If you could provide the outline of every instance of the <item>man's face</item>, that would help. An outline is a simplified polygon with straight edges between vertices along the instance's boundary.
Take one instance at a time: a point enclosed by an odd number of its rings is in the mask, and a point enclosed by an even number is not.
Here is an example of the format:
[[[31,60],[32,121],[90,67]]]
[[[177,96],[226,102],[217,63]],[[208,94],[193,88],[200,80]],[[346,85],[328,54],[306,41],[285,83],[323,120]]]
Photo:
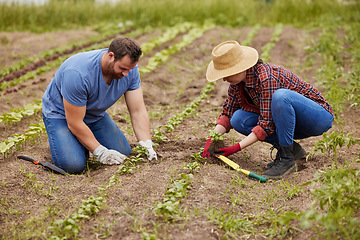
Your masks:
[[[246,79],[246,71],[245,71],[229,76],[223,78],[223,81],[229,82],[230,84],[235,85]]]
[[[128,55],[127,55],[122,58],[123,59],[117,60],[115,63],[114,56],[108,63],[108,73],[111,74],[113,79],[120,79],[128,74],[131,69],[135,68],[135,67],[137,63],[133,63]]]

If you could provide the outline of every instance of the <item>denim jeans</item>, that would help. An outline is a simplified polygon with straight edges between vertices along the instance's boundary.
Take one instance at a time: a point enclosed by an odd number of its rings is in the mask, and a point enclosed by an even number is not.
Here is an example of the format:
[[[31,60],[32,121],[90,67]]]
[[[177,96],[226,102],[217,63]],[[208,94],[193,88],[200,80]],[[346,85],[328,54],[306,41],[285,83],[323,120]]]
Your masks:
[[[266,137],[264,141],[273,144],[279,144],[283,146],[288,146],[293,143],[293,139],[303,139],[308,137],[321,135],[332,127],[333,115],[320,105],[308,98],[294,91],[286,89],[278,89],[273,93],[271,105],[271,112],[276,128],[276,132],[273,134]],[[233,115],[230,120],[231,126],[238,132],[246,136],[250,134],[252,129],[258,124],[259,114],[246,111],[239,109]]]
[[[85,169],[86,163],[86,155],[88,151],[71,132],[68,127],[66,119],[53,119],[43,116],[43,120],[47,131],[51,154],[52,160],[55,164],[57,166],[70,173],[80,173]],[[87,125],[93,133],[95,137],[99,142],[99,143],[108,148],[116,150],[125,155],[129,155],[131,152],[131,148],[126,138],[115,123],[107,113],[105,116],[96,122]]]

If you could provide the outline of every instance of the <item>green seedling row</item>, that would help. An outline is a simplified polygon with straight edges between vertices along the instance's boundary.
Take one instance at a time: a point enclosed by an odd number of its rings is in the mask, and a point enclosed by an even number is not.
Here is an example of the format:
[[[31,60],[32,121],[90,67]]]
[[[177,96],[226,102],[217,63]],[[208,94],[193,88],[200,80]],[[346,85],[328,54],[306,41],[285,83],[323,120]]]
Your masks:
[[[88,47],[74,52],[70,54],[60,57],[52,62],[47,62],[46,65],[41,67],[9,82],[4,82],[0,83],[0,92],[6,89],[9,87],[18,85],[30,79],[34,79],[38,75],[51,70],[58,67],[70,56],[77,53],[102,48],[109,45],[112,40],[111,39]],[[144,44],[143,54],[150,52],[154,48],[171,40],[177,36],[177,35],[186,31],[195,25],[187,22],[186,23],[180,24],[170,28],[162,35]],[[191,34],[186,38],[168,51],[165,51],[161,54],[149,61],[160,63],[166,61],[169,55],[174,53],[180,50],[195,39],[190,40],[198,35],[201,34],[197,29],[192,30]],[[152,67],[150,63],[147,68],[148,72],[154,69],[157,65],[152,64]],[[138,34],[142,33],[149,30],[144,29],[141,31],[134,31]],[[134,32],[131,33],[134,34]]]
[[[270,58],[270,54],[271,50],[279,40],[279,36],[280,36],[283,30],[283,25],[281,24],[277,24],[275,27],[275,29],[269,42],[262,47],[262,51],[261,58],[264,62],[268,62]]]
[[[32,140],[36,138],[41,134],[45,132],[45,125],[42,123],[38,124],[30,124],[30,127],[26,130],[24,134],[14,134],[6,140],[1,142],[0,143],[0,153],[4,155],[4,159],[5,158],[7,154],[11,152],[14,147],[20,150],[20,147],[25,144],[25,142]]]
[[[0,117],[0,123],[9,124],[21,121],[25,116],[31,116],[36,113],[42,110],[42,102],[38,100],[34,103],[26,104],[23,108],[17,109],[12,109],[11,108],[10,113],[5,113],[1,116]]]
[[[157,53],[149,59],[148,65],[139,69],[140,74],[142,75],[145,73],[149,73],[153,71],[158,65],[164,62],[166,62],[170,55],[174,54],[178,52],[187,46],[196,39],[202,36],[204,32],[214,27],[214,25],[210,24],[206,24],[200,27],[195,27],[190,30],[186,35],[184,35],[182,40],[166,49],[163,50]]]
[[[93,44],[101,42],[105,39],[120,32],[121,31],[126,31],[132,25],[126,25],[128,26],[123,26],[123,28],[112,28],[111,31],[94,36],[96,37],[91,37],[90,39],[83,42],[73,43],[69,46],[64,47],[60,47],[55,49],[48,50],[41,53],[38,56],[34,57],[30,57],[22,60],[14,64],[8,68],[1,71],[0,72],[0,78],[5,76],[13,72],[20,70],[25,67],[32,63],[38,62],[40,60],[53,56],[57,54],[62,54],[70,51],[74,48],[78,48],[84,45]]]

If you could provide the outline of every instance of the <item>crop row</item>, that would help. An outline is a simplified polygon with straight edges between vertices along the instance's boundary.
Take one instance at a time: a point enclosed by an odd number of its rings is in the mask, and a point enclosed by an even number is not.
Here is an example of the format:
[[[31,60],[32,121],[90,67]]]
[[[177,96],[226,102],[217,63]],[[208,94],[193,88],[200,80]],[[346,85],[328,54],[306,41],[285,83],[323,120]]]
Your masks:
[[[87,51],[102,48],[109,45],[114,36],[105,38],[101,41],[92,42],[88,44],[84,44],[79,47],[73,47],[71,51],[67,50],[63,50],[60,54],[53,54],[49,57],[45,57],[45,60],[41,60],[42,64],[34,64],[38,66],[30,71],[22,71],[25,73],[21,76],[18,76],[19,74],[15,75],[18,77],[16,77],[7,81],[0,81],[0,91],[6,90],[9,87],[18,85],[30,79],[34,79],[38,75],[51,70],[60,66],[62,62],[70,56],[79,52]],[[142,47],[144,54],[149,53],[152,49],[173,39],[178,35],[196,26],[194,24],[186,22],[185,23],[179,24],[169,28],[160,36],[146,43]],[[135,36],[144,33],[144,31],[149,31],[149,29],[141,29],[136,31],[132,31],[130,34]],[[50,54],[47,51],[46,54]]]
[[[125,25],[120,28],[116,28],[106,32],[107,33],[99,34],[84,42],[71,44],[71,46],[60,47],[55,49],[48,50],[41,53],[37,56],[24,59],[1,71],[0,72],[0,83],[6,81],[10,81],[14,78],[6,75],[9,75],[14,72],[14,76],[19,77],[25,73],[30,70],[34,70],[39,67],[44,65],[46,61],[51,61],[56,59],[60,56],[70,54],[80,50],[92,46],[90,45],[98,44],[107,40],[113,39],[116,35],[124,35],[134,30],[130,29],[131,25]]]

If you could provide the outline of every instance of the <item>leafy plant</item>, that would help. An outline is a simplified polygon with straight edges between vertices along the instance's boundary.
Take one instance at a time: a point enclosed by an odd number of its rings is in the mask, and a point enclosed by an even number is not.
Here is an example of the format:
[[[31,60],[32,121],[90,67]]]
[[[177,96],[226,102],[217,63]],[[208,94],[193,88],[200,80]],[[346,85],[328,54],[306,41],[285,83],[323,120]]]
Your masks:
[[[75,238],[75,240],[80,230],[80,221],[85,219],[89,219],[91,215],[97,214],[100,210],[105,200],[101,197],[96,198],[92,196],[86,200],[82,200],[83,203],[76,212],[69,217],[63,220],[58,220],[53,223],[48,229],[52,233],[49,239],[56,240],[60,239]]]
[[[217,225],[223,230],[225,231],[224,239],[225,238],[230,237],[236,239],[241,233],[241,235],[254,233],[254,224],[249,220],[245,217],[239,217],[236,213],[232,211],[228,211],[227,213],[223,213],[224,209],[217,210],[214,208],[210,208],[212,209],[208,210],[207,216],[211,221]]]
[[[190,169],[191,173],[193,174],[196,170],[200,170],[200,164],[197,162],[193,162],[188,164],[183,168],[186,169]]]
[[[324,237],[330,239],[336,238],[349,239],[359,239],[360,235],[360,231],[359,227],[360,221],[357,215],[360,209],[360,171],[356,169],[347,166],[339,169],[336,168],[326,169],[315,174],[315,180],[311,182],[315,185],[314,186],[320,183],[321,187],[311,191],[315,199],[310,210],[301,213],[293,214],[294,219],[300,220],[302,228],[311,228],[317,231],[320,237]],[[319,205],[320,210],[316,209]]]
[[[165,142],[167,139],[166,135],[165,137],[161,130],[161,126],[160,126],[158,127],[156,128],[158,129],[154,129],[152,130],[153,134],[152,140],[153,138],[154,142],[158,143]]]
[[[213,129],[209,131],[209,135],[207,136],[210,136],[212,141],[223,141],[224,139],[222,135],[223,134],[218,133]]]
[[[315,148],[314,152],[320,152],[325,153],[326,151],[329,156],[332,151],[334,154],[334,163],[336,167],[337,165],[338,150],[345,145],[349,148],[353,145],[357,143],[360,143],[360,138],[354,138],[352,137],[353,133],[348,133],[345,137],[343,132],[342,130],[339,134],[335,131],[333,131],[329,136],[329,134],[325,132],[322,139],[318,141],[314,144]]]

